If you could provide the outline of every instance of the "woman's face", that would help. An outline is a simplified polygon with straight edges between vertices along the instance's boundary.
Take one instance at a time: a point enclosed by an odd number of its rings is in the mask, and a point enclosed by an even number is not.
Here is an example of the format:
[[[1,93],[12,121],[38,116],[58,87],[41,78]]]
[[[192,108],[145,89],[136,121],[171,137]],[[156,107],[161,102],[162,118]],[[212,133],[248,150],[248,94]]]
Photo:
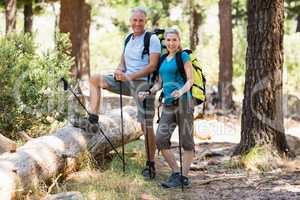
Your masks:
[[[177,51],[179,48],[180,44],[180,40],[177,34],[173,33],[168,33],[166,36],[165,41],[167,49],[170,52],[168,53],[173,53]]]

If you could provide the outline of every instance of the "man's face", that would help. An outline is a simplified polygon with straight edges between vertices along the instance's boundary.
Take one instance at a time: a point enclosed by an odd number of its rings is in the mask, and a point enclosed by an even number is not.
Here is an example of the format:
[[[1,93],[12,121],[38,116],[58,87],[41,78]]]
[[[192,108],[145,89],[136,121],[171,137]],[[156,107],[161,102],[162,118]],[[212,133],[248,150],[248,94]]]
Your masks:
[[[130,19],[131,27],[133,31],[134,34],[136,35],[140,35],[144,33],[145,26],[147,18],[146,17],[143,13],[139,12],[135,12],[135,14],[134,12]]]

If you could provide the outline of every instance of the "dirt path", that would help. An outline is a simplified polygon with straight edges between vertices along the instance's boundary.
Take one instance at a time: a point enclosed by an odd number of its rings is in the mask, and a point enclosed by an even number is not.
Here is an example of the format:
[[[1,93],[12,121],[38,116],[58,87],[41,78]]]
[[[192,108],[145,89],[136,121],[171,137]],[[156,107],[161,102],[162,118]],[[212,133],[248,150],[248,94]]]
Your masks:
[[[235,144],[229,143],[214,143],[210,144],[205,144],[197,145],[196,151],[197,159],[193,162],[191,174],[192,188],[186,189],[182,194],[181,189],[177,189],[170,191],[170,196],[166,197],[166,199],[172,199],[176,200],[180,199],[189,200],[218,200],[222,199],[247,200],[265,200],[269,199],[276,200],[300,200],[300,167],[294,166],[290,169],[286,168],[282,169],[277,169],[273,171],[264,173],[259,173],[249,172],[243,169],[237,168],[230,166],[230,153]],[[159,178],[163,180],[165,178],[165,174],[169,174],[169,169],[161,156],[158,156],[158,170],[160,174]],[[177,148],[174,150],[178,156]],[[299,157],[295,162],[300,161]]]

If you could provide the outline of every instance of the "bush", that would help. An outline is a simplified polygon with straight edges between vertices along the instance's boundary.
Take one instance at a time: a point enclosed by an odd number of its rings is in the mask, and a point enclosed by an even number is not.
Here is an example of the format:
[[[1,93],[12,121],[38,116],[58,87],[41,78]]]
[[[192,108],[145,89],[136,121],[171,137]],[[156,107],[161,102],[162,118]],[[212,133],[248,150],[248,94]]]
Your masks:
[[[27,129],[38,122],[46,122],[46,118],[49,116],[65,118],[57,114],[60,103],[61,94],[57,89],[58,85],[57,82],[62,75],[66,77],[73,61],[67,54],[66,50],[70,47],[70,43],[65,35],[60,35],[57,41],[56,48],[43,55],[36,54],[36,47],[31,36],[21,34],[17,35],[15,34],[0,38],[0,73],[2,76],[0,83],[1,88],[0,93],[0,131],[10,138],[16,138],[16,132]],[[63,116],[65,116],[66,110],[63,110]]]

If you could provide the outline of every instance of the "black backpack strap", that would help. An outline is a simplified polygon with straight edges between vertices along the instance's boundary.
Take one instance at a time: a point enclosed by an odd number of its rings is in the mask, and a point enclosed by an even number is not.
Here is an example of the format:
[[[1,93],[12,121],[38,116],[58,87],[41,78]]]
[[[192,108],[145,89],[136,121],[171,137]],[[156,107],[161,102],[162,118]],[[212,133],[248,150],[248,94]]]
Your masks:
[[[168,55],[167,53],[165,54],[164,54],[160,57],[156,70],[153,72],[151,81],[154,83],[159,73],[159,70],[162,63]]]
[[[146,32],[144,38],[144,48],[142,54],[142,60],[144,56],[145,55],[149,55],[150,51],[149,53],[150,41],[152,34],[151,32]]]
[[[130,40],[133,34],[134,33],[132,33],[128,35],[125,40],[124,45],[124,51],[126,47],[126,46]]]
[[[186,75],[184,68],[184,64],[182,58],[182,52],[180,51],[178,52],[177,52],[175,56],[176,60],[177,67],[180,74],[186,83],[187,78]]]

